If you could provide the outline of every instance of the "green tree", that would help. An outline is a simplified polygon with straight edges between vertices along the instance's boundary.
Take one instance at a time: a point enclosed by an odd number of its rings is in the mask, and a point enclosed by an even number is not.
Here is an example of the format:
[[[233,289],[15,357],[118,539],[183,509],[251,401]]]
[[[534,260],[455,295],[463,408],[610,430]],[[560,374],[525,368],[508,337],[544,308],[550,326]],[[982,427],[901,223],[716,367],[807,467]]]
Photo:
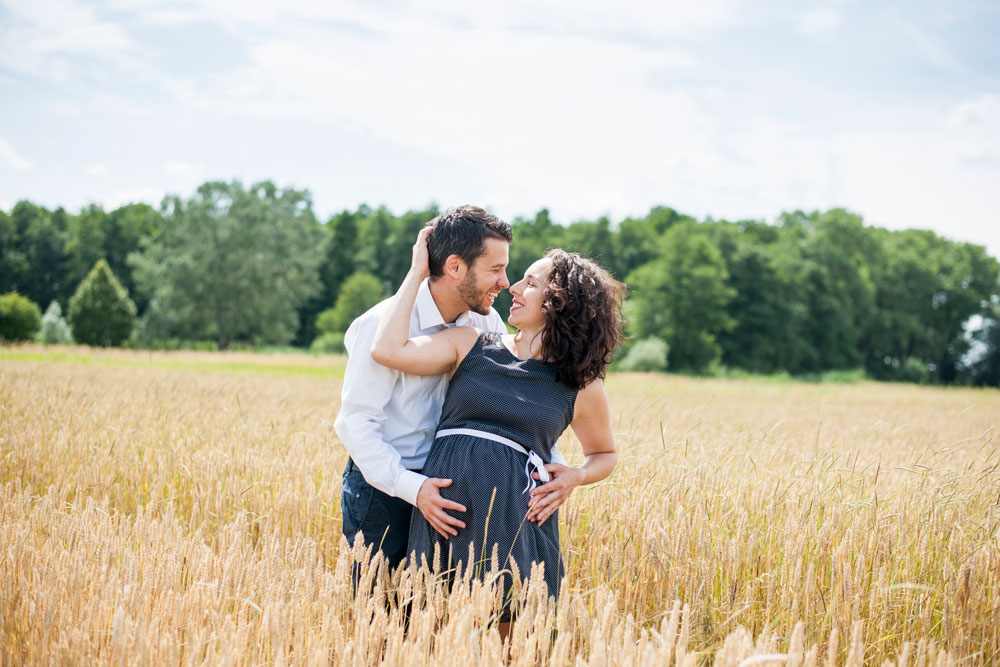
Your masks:
[[[615,251],[613,264],[609,266],[616,276],[621,277],[627,276],[634,270],[656,258],[658,236],[652,224],[646,218],[627,218],[621,222],[614,238]]]
[[[52,213],[47,225],[30,236],[31,249],[29,256],[33,265],[37,289],[38,303],[45,303],[57,298],[62,306],[67,304],[78,284],[68,273],[69,256],[66,249],[70,222],[73,216],[62,207],[58,207]]]
[[[801,291],[785,269],[799,259],[782,255],[790,250],[785,244],[756,244],[752,236],[734,226],[731,233],[735,236],[735,246],[727,255],[728,284],[735,292],[726,312],[735,325],[731,329],[720,334],[719,341],[723,351],[722,361],[725,365],[759,373],[770,373],[786,370],[797,370],[800,359],[805,353],[802,335],[806,311]]]
[[[106,260],[100,259],[80,284],[70,301],[68,314],[73,337],[77,342],[84,344],[105,347],[121,345],[132,333],[136,317],[136,308],[125,289],[114,276]]]
[[[616,250],[617,246],[614,242],[609,219],[605,216],[601,216],[596,222],[577,222],[569,226],[564,233],[564,249],[577,252],[597,262],[604,267],[614,271],[618,264],[616,256]]]
[[[986,310],[981,326],[973,333],[973,340],[978,348],[970,364],[969,373],[972,384],[1000,387],[1000,296],[996,296]]]
[[[674,225],[683,222],[696,222],[696,220],[690,216],[679,213],[672,208],[663,206],[655,206],[650,211],[646,219],[658,236],[661,236]]]
[[[701,225],[685,221],[671,226],[661,238],[659,258],[641,267],[630,275],[627,282],[634,288],[634,330],[639,339],[654,336],[666,340],[669,346],[669,363],[671,368],[702,371],[719,358],[722,352],[717,337],[734,325],[726,311],[729,301],[734,297],[734,290],[727,285],[728,275],[720,250]]]
[[[62,209],[52,212],[26,201],[20,201],[14,207],[9,219],[0,218],[0,270],[0,289],[7,291],[15,290],[37,303],[49,303],[53,298],[66,299],[70,289],[68,280],[65,274],[65,240],[67,217]]]
[[[360,220],[359,231],[358,253],[355,265],[357,269],[377,276],[387,288],[391,284],[394,277],[395,271],[390,262],[390,249],[389,242],[395,230],[396,224],[396,218],[383,206],[377,209],[374,213]]]
[[[298,308],[320,289],[317,270],[324,253],[323,233],[312,212],[309,193],[290,188],[280,189],[267,180],[246,189],[238,181],[204,183],[187,202],[176,196],[165,198],[163,205],[164,220],[162,232],[144,243],[143,251],[129,256],[137,285],[151,302],[143,323],[145,338],[215,339],[220,350],[237,340],[276,344],[288,344],[298,329]]]
[[[26,297],[15,292],[10,292],[0,296],[0,339],[11,341],[24,341],[31,340],[39,328],[41,321],[41,314],[38,306]]]
[[[804,332],[811,355],[804,361],[802,370],[813,372],[822,370],[854,368],[860,365],[865,356],[864,347],[869,344],[865,336],[875,316],[875,286],[871,276],[872,266],[882,258],[881,249],[873,236],[864,227],[860,217],[839,208],[827,212],[811,214],[804,228],[808,234],[803,242],[803,259],[796,271],[796,280],[806,288],[808,310]]]
[[[935,262],[937,238],[931,231],[911,230],[896,232],[881,229],[875,231],[885,249],[885,261],[872,269],[876,288],[876,314],[868,333],[869,346],[865,362],[866,372],[876,379],[894,380],[899,378],[907,359],[920,359],[926,364],[932,360],[933,333],[930,326],[935,295],[943,286]]]
[[[1000,291],[1000,263],[986,253],[983,247],[975,244],[948,242],[941,248],[939,270],[943,285],[941,290],[933,296],[930,324],[934,334],[929,362],[933,380],[939,383],[950,384],[958,379],[962,360],[970,350],[971,343],[967,334],[967,327],[971,319],[977,316],[990,316],[990,302]]]
[[[70,217],[68,221],[66,248],[68,281],[71,285],[78,286],[99,259],[106,258],[105,245],[107,230],[107,215],[101,207],[95,204],[91,204],[82,210],[79,215]]]
[[[361,206],[357,212],[344,211],[330,220],[328,224],[329,240],[327,254],[321,269],[325,298],[324,303],[334,303],[344,282],[356,271],[358,248],[359,219],[365,217],[367,207]]]
[[[129,255],[140,250],[143,239],[155,237],[163,226],[163,216],[150,205],[141,203],[122,206],[108,213],[104,221],[104,255],[112,271],[133,298],[140,313],[144,312],[148,304],[137,293],[131,266],[128,262]]]
[[[438,215],[439,211],[435,205],[423,210],[413,210],[407,212],[394,221],[392,236],[388,241],[386,251],[386,262],[391,267],[388,273],[389,282],[388,287],[390,292],[394,292],[402,282],[410,265],[412,254],[412,247],[419,231],[429,221]]]
[[[322,312],[317,319],[317,331],[322,334],[345,332],[353,320],[383,299],[385,292],[381,281],[373,275],[365,272],[356,272],[345,281],[334,307]]]
[[[335,302],[342,284],[355,270],[356,257],[358,250],[358,219],[363,216],[367,207],[361,206],[358,212],[344,211],[330,218],[325,226],[324,253],[318,271],[321,285],[318,291],[300,307],[298,314],[300,325],[294,340],[295,345],[307,345],[316,338],[318,332],[316,321],[320,312]]]
[[[989,317],[989,301],[997,292],[998,263],[982,247],[952,242],[926,230],[908,230],[898,231],[876,230],[885,250],[884,261],[872,264],[873,276],[876,286],[876,315],[867,336],[865,367],[872,376],[881,379],[900,379],[907,360],[918,360],[930,370],[930,380],[941,383],[953,383],[963,371],[963,359],[970,350],[970,340],[966,333],[967,324],[976,316]],[[916,362],[911,362],[910,376]]]
[[[19,280],[27,270],[27,260],[19,247],[19,235],[14,219],[4,211],[0,210],[0,293],[6,293],[16,290],[19,284]]]

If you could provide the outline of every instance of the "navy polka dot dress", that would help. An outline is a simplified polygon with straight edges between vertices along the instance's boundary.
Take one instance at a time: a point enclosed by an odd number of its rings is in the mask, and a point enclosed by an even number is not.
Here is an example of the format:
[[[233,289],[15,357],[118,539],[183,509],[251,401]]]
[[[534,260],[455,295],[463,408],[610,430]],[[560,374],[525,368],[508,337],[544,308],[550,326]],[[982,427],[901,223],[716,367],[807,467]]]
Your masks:
[[[558,510],[540,526],[526,520],[529,482],[525,472],[528,456],[504,444],[474,435],[459,434],[436,437],[422,471],[425,476],[453,479],[452,486],[441,489],[441,495],[466,506],[467,513],[455,513],[467,526],[447,541],[439,535],[416,509],[412,512],[408,549],[421,563],[424,558],[431,564],[436,545],[440,550],[439,568],[443,571],[468,564],[471,544],[477,572],[486,572],[495,544],[500,568],[509,567],[509,556],[514,558],[522,578],[529,576],[533,563],[544,563],[549,593],[555,597],[563,572],[559,549]],[[549,362],[517,359],[494,333],[483,333],[459,366],[449,385],[438,429],[474,429],[506,438],[537,454],[547,464],[556,441],[572,420],[577,390],[557,382],[555,369]]]

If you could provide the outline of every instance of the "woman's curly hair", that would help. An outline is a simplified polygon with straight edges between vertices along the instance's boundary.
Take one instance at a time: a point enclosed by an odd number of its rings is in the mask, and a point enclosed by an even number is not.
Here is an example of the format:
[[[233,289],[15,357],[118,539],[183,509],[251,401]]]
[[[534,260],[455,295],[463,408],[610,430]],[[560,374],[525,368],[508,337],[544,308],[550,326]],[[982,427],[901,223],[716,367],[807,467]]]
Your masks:
[[[622,306],[627,286],[613,278],[602,268],[592,261],[576,253],[553,249],[545,255],[552,260],[552,268],[545,291],[542,309],[545,315],[545,326],[541,334],[542,358],[552,361],[556,366],[558,382],[580,390],[595,379],[604,378],[614,350],[624,339]]]

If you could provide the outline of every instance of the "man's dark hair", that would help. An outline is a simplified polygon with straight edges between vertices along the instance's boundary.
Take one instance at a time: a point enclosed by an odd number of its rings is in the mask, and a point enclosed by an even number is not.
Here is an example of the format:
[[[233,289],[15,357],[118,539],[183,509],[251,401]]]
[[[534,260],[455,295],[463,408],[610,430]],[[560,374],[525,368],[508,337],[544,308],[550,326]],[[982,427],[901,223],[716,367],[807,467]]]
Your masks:
[[[457,208],[440,216],[434,223],[434,230],[431,234],[428,243],[429,265],[431,277],[443,276],[444,263],[450,255],[458,255],[469,267],[481,255],[485,252],[485,239],[494,238],[510,243],[512,239],[512,232],[509,224],[476,206],[466,205]]]

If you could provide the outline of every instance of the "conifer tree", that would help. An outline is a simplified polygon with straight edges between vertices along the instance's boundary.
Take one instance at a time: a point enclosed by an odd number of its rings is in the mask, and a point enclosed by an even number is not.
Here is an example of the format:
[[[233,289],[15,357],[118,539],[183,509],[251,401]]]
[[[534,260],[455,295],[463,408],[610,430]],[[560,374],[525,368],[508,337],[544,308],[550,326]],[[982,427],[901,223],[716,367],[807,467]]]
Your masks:
[[[106,260],[100,259],[80,285],[70,301],[68,313],[73,336],[76,341],[83,344],[106,347],[119,345],[128,338],[132,331],[136,315],[136,308],[125,289],[114,276]]]

